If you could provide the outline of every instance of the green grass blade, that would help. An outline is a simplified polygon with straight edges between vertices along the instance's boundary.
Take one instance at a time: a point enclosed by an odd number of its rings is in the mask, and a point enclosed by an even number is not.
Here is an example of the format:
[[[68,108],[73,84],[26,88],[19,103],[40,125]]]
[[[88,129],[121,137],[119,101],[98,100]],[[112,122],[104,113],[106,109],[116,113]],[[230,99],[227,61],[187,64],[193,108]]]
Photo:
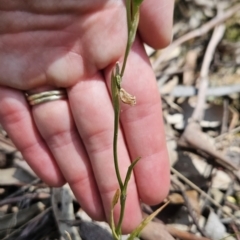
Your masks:
[[[139,236],[141,231],[142,231],[145,226],[160,212],[169,204],[169,201],[166,203],[150,215],[143,220],[140,224],[131,234],[128,239],[129,240],[134,240],[134,238]]]

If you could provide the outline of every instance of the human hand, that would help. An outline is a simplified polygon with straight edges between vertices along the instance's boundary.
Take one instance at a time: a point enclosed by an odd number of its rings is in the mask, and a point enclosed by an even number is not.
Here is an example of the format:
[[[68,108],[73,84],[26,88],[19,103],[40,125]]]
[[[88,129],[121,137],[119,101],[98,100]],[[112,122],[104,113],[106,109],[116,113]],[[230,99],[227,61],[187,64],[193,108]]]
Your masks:
[[[82,207],[95,220],[104,220],[109,218],[112,198],[118,186],[113,161],[112,145],[113,137],[113,110],[109,92],[111,72],[117,60],[121,62],[124,54],[127,38],[125,8],[122,1],[103,0],[63,1],[49,0],[13,1],[1,0],[0,5],[0,107],[0,121],[7,132],[28,163],[41,179],[52,186],[60,186],[68,182]],[[131,231],[142,219],[139,199],[148,204],[157,204],[166,196],[169,186],[169,166],[161,113],[160,99],[154,75],[139,37],[138,36],[129,56],[122,86],[129,92],[137,97],[137,105],[133,107],[121,106],[121,130],[119,136],[119,158],[121,175],[125,176],[130,161],[141,155],[141,159],[134,169],[134,176],[129,183],[123,228],[124,233]],[[170,42],[173,7],[173,1],[165,0],[148,0],[143,3],[139,31],[142,40],[154,47],[164,47]],[[25,98],[23,90],[33,93],[58,88],[66,88],[68,99],[49,102],[30,107]],[[117,220],[119,213],[119,208],[116,208],[115,215]]]

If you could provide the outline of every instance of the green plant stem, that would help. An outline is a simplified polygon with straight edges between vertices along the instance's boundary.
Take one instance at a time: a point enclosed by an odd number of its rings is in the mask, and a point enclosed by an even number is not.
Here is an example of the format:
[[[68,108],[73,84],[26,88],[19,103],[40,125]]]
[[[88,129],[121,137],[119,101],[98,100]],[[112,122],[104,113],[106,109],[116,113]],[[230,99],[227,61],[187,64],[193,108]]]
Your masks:
[[[121,232],[121,227],[124,215],[125,206],[127,194],[127,187],[134,167],[140,159],[140,157],[136,158],[129,167],[127,172],[123,187],[121,190],[120,201],[120,207],[121,205],[119,221],[117,227],[116,232],[120,234]]]
[[[123,77],[124,72],[125,70],[127,59],[131,46],[131,45],[128,41],[127,46],[125,52],[124,59],[122,67],[120,76]]]
[[[122,67],[120,72],[118,63],[116,66],[115,72],[112,76],[112,90],[114,110],[114,127],[113,148],[114,162],[116,174],[118,180],[120,191],[120,214],[116,229],[115,228],[113,218],[113,212],[111,212],[112,221],[113,227],[112,225],[113,237],[117,240],[121,235],[121,228],[124,216],[126,200],[127,187],[133,168],[140,158],[136,159],[130,166],[123,184],[121,177],[118,162],[118,154],[117,156],[118,150],[117,145],[119,124],[120,112],[120,97],[119,97],[121,86],[122,78],[125,71],[128,56],[131,48],[134,41],[137,29],[139,18],[139,5],[141,4],[142,0],[137,1],[133,4],[133,0],[127,0],[126,3],[127,14],[128,36]],[[116,204],[114,202],[112,209]]]
[[[132,29],[131,12],[131,1],[129,0],[126,2],[127,16],[128,33],[128,37],[126,49],[125,51],[123,63],[120,75],[122,78],[125,70],[125,69],[128,55],[130,51],[131,45],[130,36],[129,38],[130,34],[130,33]]]
[[[120,173],[119,169],[118,160],[118,156],[117,143],[118,137],[119,119],[119,102],[119,98],[117,95],[115,99],[114,114],[114,131],[113,148],[114,161],[115,169],[118,181],[120,188],[121,191],[123,187],[123,184]]]
[[[124,188],[122,192],[121,190],[120,201],[120,215],[116,230],[116,233],[120,235],[121,235],[121,226],[123,221],[125,209],[126,199],[126,188],[124,191]]]
[[[120,188],[120,215],[116,230],[116,234],[119,235],[121,234],[121,226],[123,221],[125,208],[126,200],[126,190],[127,186],[124,186],[120,176],[118,163],[117,148],[118,126],[119,128],[119,111],[120,107],[119,103],[119,99],[118,97],[117,103],[115,107],[114,131],[114,162],[117,176]],[[130,37],[131,35],[131,31],[135,31],[132,29],[131,18],[131,2],[132,1],[128,0],[126,4],[127,11],[127,15],[128,35],[128,39],[126,48],[124,56],[123,64],[121,70],[120,77],[122,81],[123,74],[124,74],[128,56],[132,45],[132,41]]]

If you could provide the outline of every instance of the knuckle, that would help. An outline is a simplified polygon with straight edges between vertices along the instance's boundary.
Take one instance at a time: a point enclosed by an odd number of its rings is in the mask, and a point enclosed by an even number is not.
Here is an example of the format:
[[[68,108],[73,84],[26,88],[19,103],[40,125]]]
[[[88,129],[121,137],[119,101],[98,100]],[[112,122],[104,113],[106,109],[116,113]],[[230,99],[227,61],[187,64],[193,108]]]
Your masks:
[[[86,146],[88,146],[88,152],[92,154],[98,153],[106,151],[112,151],[112,140],[113,132],[109,129],[102,129],[102,130],[95,132],[89,133],[83,137],[83,140]]]
[[[64,129],[62,130],[55,131],[53,132],[45,135],[44,138],[47,144],[50,148],[54,148],[55,149],[60,148],[64,146],[66,146],[65,147],[73,142],[77,141],[78,137],[78,134],[76,130],[68,130]]]

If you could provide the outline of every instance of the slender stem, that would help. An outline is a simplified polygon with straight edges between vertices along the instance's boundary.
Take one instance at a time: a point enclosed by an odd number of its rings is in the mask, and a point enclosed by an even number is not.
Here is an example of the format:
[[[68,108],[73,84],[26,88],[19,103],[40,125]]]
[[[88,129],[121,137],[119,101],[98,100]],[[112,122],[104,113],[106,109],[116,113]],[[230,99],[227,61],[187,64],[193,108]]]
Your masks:
[[[117,177],[120,188],[122,191],[123,185],[123,183],[120,174],[118,162],[118,158],[117,141],[118,137],[119,119],[119,97],[117,97],[116,100],[116,106],[114,108],[114,113],[115,111],[114,118],[114,132],[113,147],[114,163]]]
[[[126,177],[124,181],[124,184],[122,190],[121,188],[120,203],[121,208],[120,211],[120,215],[119,220],[116,231],[119,235],[121,232],[121,227],[124,215],[125,206],[127,194],[127,189],[130,178],[134,167],[140,159],[140,157],[136,158],[133,163],[129,166]]]
[[[137,161],[134,162],[129,168],[126,178],[123,183],[119,170],[117,150],[118,131],[119,127],[120,107],[120,102],[119,93],[121,86],[122,79],[126,66],[128,56],[136,34],[139,17],[138,11],[139,9],[135,9],[136,13],[134,15],[132,12],[132,4],[133,4],[132,0],[127,0],[126,3],[127,14],[128,36],[127,43],[125,51],[123,63],[122,67],[120,72],[119,70],[118,63],[116,66],[116,71],[112,79],[112,88],[114,108],[114,127],[113,148],[114,162],[115,168],[120,190],[120,214],[116,230],[114,228],[114,233],[113,235],[115,239],[121,236],[121,228],[124,216],[126,200],[126,195],[128,182],[130,178],[133,167]]]
[[[126,4],[127,14],[127,20],[128,34],[128,38],[126,47],[124,57],[124,59],[120,75],[122,78],[125,70],[127,59],[131,46],[130,35],[131,30],[132,32],[132,27],[131,10],[131,0],[127,0]]]
[[[121,234],[121,227],[123,220],[125,210],[126,196],[126,189],[123,189],[123,191],[121,191],[120,202],[121,209],[120,210],[120,215],[118,223],[116,230],[117,235],[118,234]]]
[[[127,59],[131,46],[128,41],[127,46],[125,52],[124,59],[121,71],[121,76],[122,78],[125,70]]]

